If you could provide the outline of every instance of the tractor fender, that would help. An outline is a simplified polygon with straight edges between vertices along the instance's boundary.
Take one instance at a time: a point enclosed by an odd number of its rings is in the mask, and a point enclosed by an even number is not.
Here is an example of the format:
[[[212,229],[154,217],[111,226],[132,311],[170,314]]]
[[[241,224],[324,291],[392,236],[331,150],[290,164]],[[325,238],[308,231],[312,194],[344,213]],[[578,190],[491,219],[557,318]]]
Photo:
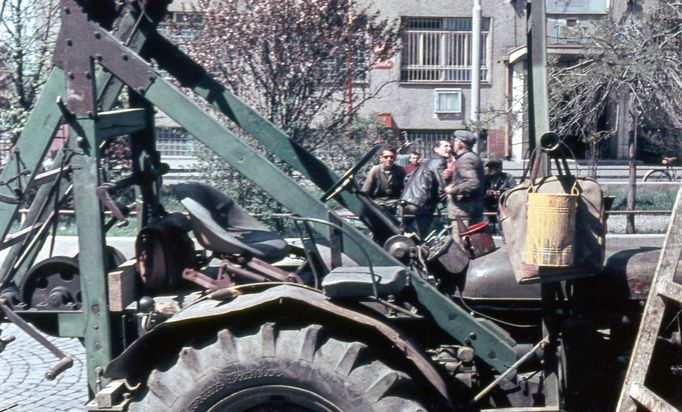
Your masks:
[[[384,321],[336,304],[318,290],[295,284],[260,283],[231,289],[235,296],[232,300],[201,299],[181,310],[172,317],[140,337],[117,357],[109,363],[103,375],[108,378],[117,379],[139,378],[154,367],[155,360],[160,358],[162,349],[169,350],[169,341],[181,346],[193,336],[192,331],[208,322],[214,325],[227,323],[234,318],[253,320],[252,316],[254,311],[268,307],[281,307],[280,313],[296,307],[323,317],[331,318],[346,323],[350,328],[359,326],[371,328],[402,353],[449,404],[452,400],[446,383],[429,359],[411,338]]]

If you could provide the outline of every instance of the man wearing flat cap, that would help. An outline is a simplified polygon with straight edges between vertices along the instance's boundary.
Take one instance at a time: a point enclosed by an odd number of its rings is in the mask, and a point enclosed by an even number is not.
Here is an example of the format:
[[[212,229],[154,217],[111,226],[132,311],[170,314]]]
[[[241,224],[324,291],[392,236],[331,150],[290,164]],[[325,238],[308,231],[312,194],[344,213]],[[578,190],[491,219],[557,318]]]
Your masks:
[[[484,221],[484,199],[485,191],[484,187],[485,177],[483,165],[479,156],[471,150],[476,142],[476,137],[471,131],[459,130],[453,133],[454,141],[453,149],[455,157],[454,168],[450,173],[445,173],[444,178],[451,180],[444,190],[448,197],[448,217],[451,221],[453,230],[453,237],[459,238],[458,219],[465,227]]]
[[[485,197],[484,206],[486,212],[497,212],[499,199],[502,193],[516,185],[516,181],[512,175],[503,171],[503,161],[492,152],[485,163],[485,166],[487,170],[485,182]],[[497,216],[489,216],[488,219],[490,223],[493,233],[497,232]]]

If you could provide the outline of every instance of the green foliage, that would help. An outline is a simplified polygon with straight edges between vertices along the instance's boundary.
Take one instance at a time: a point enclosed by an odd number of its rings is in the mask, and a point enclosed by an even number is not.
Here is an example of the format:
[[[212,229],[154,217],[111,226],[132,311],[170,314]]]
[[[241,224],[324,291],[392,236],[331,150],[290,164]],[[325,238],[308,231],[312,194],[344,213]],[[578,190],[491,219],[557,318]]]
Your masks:
[[[662,190],[660,191],[650,191],[637,193],[636,200],[636,210],[671,210],[674,205],[676,197],[676,192],[672,191]],[[624,191],[605,191],[605,196],[614,196],[615,198],[611,210],[627,210],[626,205],[627,193]]]
[[[0,137],[14,141],[18,136],[25,123],[51,67],[51,56],[58,28],[59,0],[3,0],[0,18],[2,25],[0,29]]]

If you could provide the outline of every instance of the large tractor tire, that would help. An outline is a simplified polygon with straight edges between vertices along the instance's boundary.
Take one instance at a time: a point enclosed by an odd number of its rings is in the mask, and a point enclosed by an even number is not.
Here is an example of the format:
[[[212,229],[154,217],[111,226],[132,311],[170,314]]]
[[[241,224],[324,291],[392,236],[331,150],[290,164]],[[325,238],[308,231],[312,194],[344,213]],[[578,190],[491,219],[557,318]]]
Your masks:
[[[413,383],[407,375],[390,368],[378,360],[367,359],[364,355],[366,345],[356,342],[345,342],[332,338],[322,341],[321,326],[315,325],[297,330],[276,330],[272,323],[262,326],[256,334],[235,337],[228,329],[217,333],[217,340],[193,347],[184,347],[174,365],[165,371],[155,370],[149,375],[146,391],[141,399],[130,406],[133,411],[376,411],[426,411],[417,401],[407,398],[413,391]]]

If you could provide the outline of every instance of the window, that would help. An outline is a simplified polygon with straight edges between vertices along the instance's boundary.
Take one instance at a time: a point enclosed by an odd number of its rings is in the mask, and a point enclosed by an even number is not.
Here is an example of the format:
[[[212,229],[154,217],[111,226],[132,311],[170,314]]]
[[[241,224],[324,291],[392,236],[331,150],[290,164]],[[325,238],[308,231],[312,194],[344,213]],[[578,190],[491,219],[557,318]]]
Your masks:
[[[549,28],[553,26],[553,35],[547,39],[552,44],[584,44],[588,35],[588,28],[580,23],[578,20],[572,19],[548,19],[547,23]]]
[[[191,135],[190,135],[181,128],[157,128],[156,135],[157,149],[161,154],[162,157],[186,157],[194,155],[194,140]]]
[[[165,22],[161,22],[157,30],[164,36],[173,40],[191,40],[195,38],[203,26],[204,22],[201,13],[193,12],[170,12]]]
[[[452,134],[455,130],[449,129],[430,130],[428,129],[414,129],[410,130],[402,130],[403,137],[413,143],[411,150],[418,152],[425,157],[430,156],[433,152],[433,148],[437,142],[441,140],[452,141]]]
[[[435,113],[461,113],[461,105],[462,93],[460,89],[436,89],[434,95],[435,99]]]
[[[322,67],[324,78],[331,83],[337,83],[340,81],[346,82],[348,77],[348,58],[347,54],[344,54],[332,59],[322,62]],[[355,82],[362,83],[367,81],[367,75],[366,71],[367,61],[367,57],[364,51],[360,50],[353,50],[351,59],[352,77],[352,81]]]
[[[546,0],[546,12],[549,14],[604,14],[608,12],[608,5],[607,0]]]
[[[401,66],[401,81],[408,82],[471,82],[471,51],[472,23],[471,18],[407,18]],[[490,19],[481,18],[481,65],[480,78],[481,82],[488,82],[489,55],[488,50]]]

